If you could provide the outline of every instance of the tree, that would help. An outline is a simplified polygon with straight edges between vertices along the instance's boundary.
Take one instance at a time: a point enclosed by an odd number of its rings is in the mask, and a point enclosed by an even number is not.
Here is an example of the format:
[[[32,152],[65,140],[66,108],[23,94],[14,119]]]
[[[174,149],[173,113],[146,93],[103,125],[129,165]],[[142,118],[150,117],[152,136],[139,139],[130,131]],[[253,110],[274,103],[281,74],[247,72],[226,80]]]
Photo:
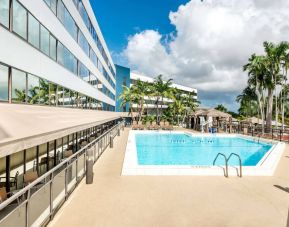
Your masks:
[[[282,42],[276,45],[274,43],[268,42],[264,42],[265,56],[266,66],[269,72],[265,80],[266,82],[266,86],[268,93],[268,102],[266,120],[266,125],[269,130],[271,130],[272,126],[273,101],[274,92],[275,90],[276,102],[276,107],[275,112],[276,118],[276,122],[278,121],[277,96],[277,84],[280,83],[280,77],[281,79],[280,71],[281,61],[282,57],[288,48],[288,44],[286,42]]]
[[[135,84],[131,87],[132,91],[134,94],[134,95],[138,101],[138,106],[139,106],[138,111],[139,117],[140,115],[139,121],[141,121],[144,110],[145,101],[145,97],[147,97],[151,95],[151,87],[148,82],[144,82],[139,79],[138,79]]]
[[[155,101],[157,113],[157,122],[161,121],[160,120],[159,115],[160,117],[159,108],[159,104],[162,110],[164,98],[174,99],[173,92],[173,90],[171,86],[172,84],[172,79],[165,81],[162,79],[162,75],[159,75],[154,81],[152,87],[152,96],[156,97],[156,103]]]
[[[228,109],[224,106],[221,104],[216,107],[214,108],[217,110],[227,113],[228,111]]]
[[[138,103],[139,103],[139,98],[136,94],[134,88],[130,88],[126,86],[123,86],[123,91],[121,95],[119,96],[119,100],[121,100],[121,106],[124,107],[128,102],[129,106],[129,113],[131,114],[132,118],[134,118],[133,114],[133,110],[132,105]]]

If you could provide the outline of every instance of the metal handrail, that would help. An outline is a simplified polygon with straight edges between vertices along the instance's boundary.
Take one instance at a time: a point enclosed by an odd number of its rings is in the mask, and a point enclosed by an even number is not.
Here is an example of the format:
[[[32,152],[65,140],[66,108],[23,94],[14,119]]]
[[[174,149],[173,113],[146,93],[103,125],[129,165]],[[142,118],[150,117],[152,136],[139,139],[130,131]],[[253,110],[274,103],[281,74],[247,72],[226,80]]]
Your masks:
[[[236,156],[239,160],[239,172],[238,176],[241,177],[242,177],[242,161],[239,155],[235,153],[231,153],[228,158],[227,161],[228,164],[228,160],[229,161],[231,157]]]
[[[228,164],[226,156],[222,153],[218,153],[215,159],[214,160],[213,164],[214,166],[217,159],[219,156],[223,156],[225,160],[225,164],[226,168],[225,167],[225,172],[224,176],[227,177],[228,177]]]
[[[28,192],[34,187],[38,184],[46,180],[46,178],[51,176],[51,174],[52,174],[65,165],[69,165],[71,160],[78,156],[79,155],[83,152],[84,152],[92,145],[98,142],[104,137],[110,133],[115,129],[121,126],[124,122],[125,121],[121,121],[120,123],[114,126],[106,132],[98,137],[94,140],[88,144],[81,148],[81,149],[71,156],[67,158],[60,163],[56,166],[44,174],[34,181],[6,200],[1,203],[0,204],[0,211],[6,207],[11,203],[21,196]]]

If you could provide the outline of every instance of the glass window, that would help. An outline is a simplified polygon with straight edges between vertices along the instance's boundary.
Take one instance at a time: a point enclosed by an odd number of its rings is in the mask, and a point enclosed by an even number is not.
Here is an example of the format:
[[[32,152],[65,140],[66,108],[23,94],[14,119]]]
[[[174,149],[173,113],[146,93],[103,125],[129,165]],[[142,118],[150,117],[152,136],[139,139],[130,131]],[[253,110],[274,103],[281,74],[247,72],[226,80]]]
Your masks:
[[[79,0],[73,0],[74,3],[77,8],[78,8],[78,4]]]
[[[41,39],[40,48],[42,52],[48,55],[49,55],[50,49],[49,44],[50,38],[50,34],[48,30],[44,27],[41,24]]]
[[[40,29],[40,25],[38,21],[30,14],[29,13],[28,20],[28,39],[29,43],[30,43],[37,48],[39,48],[39,41]]]
[[[3,101],[8,101],[8,67],[1,65],[0,66],[0,100]]]
[[[0,0],[0,23],[7,27],[8,29],[9,25],[9,0]]]
[[[81,31],[79,31],[79,33],[78,42],[81,47],[83,50],[87,55],[88,57],[89,55],[89,50],[90,48],[88,43],[86,39]]]
[[[61,0],[58,1],[57,15],[60,20],[63,24],[67,30],[76,41],[77,39],[77,34],[78,28],[69,12],[68,11]]]
[[[59,106],[62,106],[64,102],[64,91],[63,87],[62,87],[58,85],[57,88],[58,103]]]
[[[56,14],[56,10],[57,0],[44,0],[46,3],[50,8],[53,12],[55,14]]]
[[[63,46],[60,42],[58,42],[57,49],[57,61],[61,64],[66,68],[72,72],[77,75],[77,59],[72,55],[70,51],[67,50],[67,48]]]
[[[27,12],[23,6],[18,3],[18,1],[14,0],[13,3],[13,31],[25,39],[27,39]]]
[[[50,36],[50,57],[54,60],[56,60],[57,44],[57,42],[55,38],[51,35]]]
[[[89,82],[89,77],[90,73],[88,69],[81,63],[79,65],[79,77],[80,77],[84,80],[88,82]]]
[[[71,105],[71,94],[70,90],[65,88],[64,91],[64,106],[66,106],[70,107]]]
[[[54,106],[56,106],[57,102],[58,102],[57,97],[58,99],[57,94],[57,85],[54,84],[50,82],[49,85],[49,105]]]
[[[49,105],[49,85],[48,81],[45,80],[40,78],[39,81],[39,103],[45,105]]]
[[[81,0],[79,3],[79,11],[82,18],[88,29],[90,29],[90,20],[86,11],[86,9],[85,9],[83,4]]]
[[[15,102],[26,102],[26,73],[23,72],[15,69],[12,69],[12,101]]]
[[[27,86],[28,94],[27,99],[30,104],[38,104],[39,98],[39,78],[35,76],[28,74],[28,88]]]

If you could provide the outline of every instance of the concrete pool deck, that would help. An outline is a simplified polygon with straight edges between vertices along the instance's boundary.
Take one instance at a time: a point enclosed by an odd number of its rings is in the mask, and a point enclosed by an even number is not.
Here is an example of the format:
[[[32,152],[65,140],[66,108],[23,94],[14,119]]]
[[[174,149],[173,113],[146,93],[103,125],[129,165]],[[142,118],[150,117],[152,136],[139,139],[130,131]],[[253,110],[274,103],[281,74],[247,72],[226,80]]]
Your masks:
[[[219,176],[121,176],[122,167],[129,129],[125,129],[115,141],[114,148],[106,151],[94,167],[94,184],[86,185],[84,179],[59,211],[49,226],[141,226],[218,226],[222,227],[229,226],[286,226],[289,206],[289,145],[287,145],[273,177],[246,177],[241,178],[233,177],[227,178]]]

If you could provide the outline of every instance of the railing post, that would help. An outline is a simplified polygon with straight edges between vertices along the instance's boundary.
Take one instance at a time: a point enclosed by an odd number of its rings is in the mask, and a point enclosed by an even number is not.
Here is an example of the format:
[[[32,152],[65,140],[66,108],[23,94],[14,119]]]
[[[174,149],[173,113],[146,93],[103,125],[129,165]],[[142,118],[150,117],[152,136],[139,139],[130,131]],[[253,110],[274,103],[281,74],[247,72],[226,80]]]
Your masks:
[[[110,134],[110,148],[113,148],[113,136],[114,135]]]
[[[68,163],[66,163],[65,174],[65,200],[67,200],[68,188],[68,180],[67,173],[68,167]]]
[[[50,220],[52,219],[53,213],[53,173],[51,173],[50,180],[50,185],[49,183],[50,187]]]
[[[30,188],[27,193],[27,197],[26,210],[26,224],[25,222],[26,226],[27,227],[31,226],[30,225],[29,220],[29,210],[30,204],[29,206],[31,193]]]

